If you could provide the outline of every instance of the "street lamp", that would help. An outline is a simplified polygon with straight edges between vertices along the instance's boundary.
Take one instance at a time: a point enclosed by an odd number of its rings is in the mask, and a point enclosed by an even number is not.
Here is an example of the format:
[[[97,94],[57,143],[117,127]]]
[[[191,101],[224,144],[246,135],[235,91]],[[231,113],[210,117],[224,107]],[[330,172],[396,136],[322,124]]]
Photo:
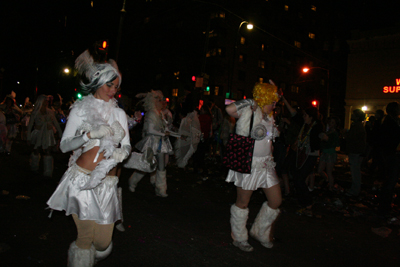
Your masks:
[[[327,117],[331,116],[330,115],[330,96],[329,87],[330,77],[330,73],[329,69],[324,68],[320,67],[305,67],[301,70],[305,73],[308,73],[310,70],[315,69],[321,69],[327,72],[327,86],[326,84],[327,98],[328,105],[327,112]]]
[[[243,25],[243,24],[247,24],[247,28],[248,30],[252,30],[253,28],[253,24],[252,24],[247,21],[242,21],[240,24],[236,33],[235,39],[235,43],[232,60],[232,67],[230,75],[228,93],[229,94],[227,98],[231,98],[232,96],[232,90],[233,80],[235,65],[235,60],[238,43],[239,36],[240,30]]]

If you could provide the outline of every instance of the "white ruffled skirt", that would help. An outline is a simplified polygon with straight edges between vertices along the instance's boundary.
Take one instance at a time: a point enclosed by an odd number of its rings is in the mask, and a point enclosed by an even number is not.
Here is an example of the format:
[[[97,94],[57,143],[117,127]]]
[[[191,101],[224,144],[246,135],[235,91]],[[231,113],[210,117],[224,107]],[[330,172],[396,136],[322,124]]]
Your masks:
[[[253,156],[252,163],[252,169],[250,174],[246,174],[237,172],[229,169],[228,175],[225,181],[228,182],[234,182],[236,187],[240,187],[245,190],[256,190],[259,188],[269,188],[280,183],[276,173],[275,168],[276,163],[273,161],[273,157],[269,156],[261,157],[257,157]]]
[[[144,152],[149,146],[153,151],[154,155],[161,153],[173,154],[173,148],[169,139],[167,136],[163,136],[147,135],[142,140],[137,143],[136,143],[135,147],[142,152]]]
[[[35,145],[34,146],[34,149],[36,149],[40,147],[43,149],[46,149],[55,145],[56,145],[56,141],[54,135],[54,133],[52,129],[48,130],[47,129],[43,130],[40,130],[36,129],[32,131],[31,136],[31,144]]]
[[[67,169],[55,191],[47,202],[48,206],[53,210],[66,211],[66,215],[77,214],[80,220],[93,220],[100,224],[111,224],[121,219],[121,212],[117,192],[118,176],[106,176],[98,186],[93,189],[87,190],[81,190],[80,188],[85,185],[90,177],[90,171],[84,169],[75,164]]]

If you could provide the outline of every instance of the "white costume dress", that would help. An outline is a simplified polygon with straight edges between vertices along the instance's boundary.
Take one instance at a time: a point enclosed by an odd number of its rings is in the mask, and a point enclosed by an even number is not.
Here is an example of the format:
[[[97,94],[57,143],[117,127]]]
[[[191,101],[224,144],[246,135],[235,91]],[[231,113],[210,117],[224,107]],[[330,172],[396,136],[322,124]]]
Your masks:
[[[165,131],[168,130],[166,121],[163,116],[162,112],[154,110],[151,110],[145,113],[144,124],[142,134],[142,140],[136,143],[135,147],[142,152],[145,152],[148,147],[152,148],[154,155],[161,153],[173,154],[173,148],[169,139],[168,136],[165,136]],[[176,134],[171,132],[171,136],[175,136]]]
[[[49,147],[56,145],[56,141],[54,137],[54,126],[61,137],[62,131],[56,119],[53,111],[47,108],[46,110],[46,114],[42,114],[39,110],[35,116],[30,118],[28,126],[27,135],[27,140],[31,142],[34,146],[34,150],[40,147],[43,149],[47,149]],[[32,131],[33,126],[34,130]]]
[[[83,135],[86,142],[83,146],[75,150],[69,161],[69,167],[63,176],[57,188],[47,203],[52,210],[66,210],[66,215],[77,214],[80,220],[93,220],[100,224],[110,224],[121,219],[121,213],[117,193],[118,176],[108,176],[107,173],[118,164],[112,157],[114,151],[119,144],[127,150],[126,152],[130,154],[130,144],[127,117],[124,111],[118,107],[115,98],[107,102],[95,98],[90,95],[75,103],[72,107],[64,133],[62,138],[60,147],[64,152],[68,152],[68,143],[77,136]],[[91,149],[96,146],[100,146],[99,153],[104,150],[104,157],[107,159],[103,159],[92,172],[86,170],[80,167],[75,163],[81,154]],[[97,139],[88,139],[86,134],[102,124],[108,124],[113,128],[114,136]]]
[[[264,138],[260,140],[255,140],[252,162],[252,166],[251,173],[249,174],[240,173],[232,170],[229,170],[226,182],[234,182],[235,186],[240,187],[245,190],[256,190],[259,188],[269,188],[279,183],[279,181],[275,169],[275,163],[272,154],[273,150],[272,146],[272,142],[279,133],[274,124],[274,120],[272,116],[268,116],[266,120],[263,119],[261,109],[258,107],[254,114],[253,129],[264,126],[267,130]],[[252,114],[250,106],[238,111],[240,117],[237,122],[236,133],[240,135],[247,136],[249,135],[249,131],[251,116]]]
[[[198,144],[200,141],[201,137],[200,120],[199,122],[197,111],[192,111],[194,112],[188,113],[186,117],[182,119],[179,130],[179,134],[182,136],[187,136],[186,140],[180,138],[176,140],[175,145],[175,155],[177,162],[178,168],[183,168],[187,165],[188,161],[192,155],[196,152]]]

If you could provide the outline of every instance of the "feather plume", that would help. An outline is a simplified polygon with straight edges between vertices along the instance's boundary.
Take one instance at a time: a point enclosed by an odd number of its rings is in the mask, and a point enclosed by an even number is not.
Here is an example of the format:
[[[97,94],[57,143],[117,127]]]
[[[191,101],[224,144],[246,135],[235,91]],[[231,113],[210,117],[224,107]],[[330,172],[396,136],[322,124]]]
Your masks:
[[[136,98],[142,98],[146,97],[148,93],[140,93],[136,95]]]
[[[85,76],[89,79],[91,78],[93,74],[97,71],[96,66],[95,68],[93,59],[88,50],[85,50],[75,61],[75,67],[78,71],[79,74],[85,74]]]

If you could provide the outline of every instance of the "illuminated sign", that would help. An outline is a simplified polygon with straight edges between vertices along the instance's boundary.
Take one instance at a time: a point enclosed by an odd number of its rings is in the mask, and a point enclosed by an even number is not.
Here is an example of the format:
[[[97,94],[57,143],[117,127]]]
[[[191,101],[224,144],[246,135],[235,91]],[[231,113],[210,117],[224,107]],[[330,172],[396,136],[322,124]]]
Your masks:
[[[384,86],[383,89],[383,93],[399,93],[400,91],[400,79],[396,79],[396,86]]]

